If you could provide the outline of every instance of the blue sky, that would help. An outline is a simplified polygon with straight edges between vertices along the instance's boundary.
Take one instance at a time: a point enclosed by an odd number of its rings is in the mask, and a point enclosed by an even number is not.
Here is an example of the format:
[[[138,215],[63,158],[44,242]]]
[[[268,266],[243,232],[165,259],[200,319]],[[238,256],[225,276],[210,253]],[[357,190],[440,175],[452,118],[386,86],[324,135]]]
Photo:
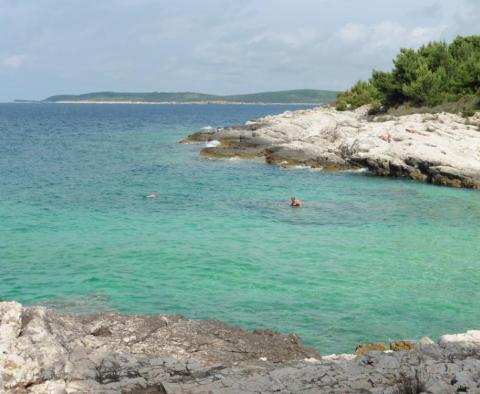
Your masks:
[[[416,47],[431,40],[443,39],[450,40],[458,34],[480,34],[480,0],[203,0],[0,0],[0,102],[20,98],[40,99],[54,94],[99,91],[194,91],[222,94],[302,88],[345,89],[357,80],[368,77],[372,68],[389,69],[392,58],[400,47]]]

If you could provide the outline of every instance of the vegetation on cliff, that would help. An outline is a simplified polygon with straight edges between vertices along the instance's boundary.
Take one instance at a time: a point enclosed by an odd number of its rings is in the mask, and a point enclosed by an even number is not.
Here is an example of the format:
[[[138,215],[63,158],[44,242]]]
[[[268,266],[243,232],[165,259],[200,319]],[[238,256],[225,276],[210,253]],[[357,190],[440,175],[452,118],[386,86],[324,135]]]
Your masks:
[[[337,96],[336,107],[340,110],[353,109],[369,103],[374,111],[401,107],[441,107],[447,103],[460,102],[458,106],[445,106],[446,111],[450,108],[463,111],[466,116],[480,108],[480,36],[472,36],[464,37],[458,36],[452,43],[440,42],[432,42],[416,50],[410,49],[401,49],[395,60],[393,69],[388,72],[374,70],[371,77],[367,82],[359,81],[348,91],[341,93]]]

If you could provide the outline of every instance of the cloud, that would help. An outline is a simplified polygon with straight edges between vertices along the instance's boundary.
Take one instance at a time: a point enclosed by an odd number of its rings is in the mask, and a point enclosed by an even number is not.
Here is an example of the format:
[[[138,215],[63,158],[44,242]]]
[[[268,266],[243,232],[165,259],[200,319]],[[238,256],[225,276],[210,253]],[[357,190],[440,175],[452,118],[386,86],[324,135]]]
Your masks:
[[[364,42],[368,37],[370,33],[368,27],[358,24],[346,24],[337,34],[338,38],[345,44],[355,44],[359,42]]]
[[[434,19],[440,17],[444,9],[440,1],[436,1],[432,3],[420,4],[416,7],[409,10],[408,15],[412,18],[419,18],[419,17],[427,19]]]
[[[443,39],[452,40],[456,35],[477,31],[480,0],[443,1],[439,0],[372,0],[365,2],[354,0],[297,0],[294,6],[290,0],[182,0],[170,1],[148,0],[71,1],[57,0],[0,0],[0,83],[2,87],[0,100],[22,97],[40,98],[57,93],[78,93],[94,90],[129,90],[162,91],[194,90],[216,93],[236,93],[305,87],[335,89],[347,88],[358,79],[368,78],[372,68],[389,69],[400,47],[417,47],[432,40]],[[27,67],[34,62],[36,67]]]
[[[12,54],[14,55],[9,55],[1,57],[0,58],[0,66],[4,68],[8,68],[15,69],[20,67],[24,65],[27,59],[27,55],[17,54]]]
[[[442,38],[443,34],[446,30],[446,26],[426,27],[421,26],[409,28],[397,23],[388,21],[370,26],[359,24],[348,24],[344,26],[337,32],[336,37],[345,45],[356,45],[358,50],[371,52],[375,50],[386,49],[397,49],[401,47],[418,47],[426,43]]]
[[[478,28],[479,24],[480,12],[480,1],[476,0],[459,0],[456,8],[454,12],[454,23],[452,24],[455,34],[461,34],[465,35],[470,34],[479,34],[479,30]]]

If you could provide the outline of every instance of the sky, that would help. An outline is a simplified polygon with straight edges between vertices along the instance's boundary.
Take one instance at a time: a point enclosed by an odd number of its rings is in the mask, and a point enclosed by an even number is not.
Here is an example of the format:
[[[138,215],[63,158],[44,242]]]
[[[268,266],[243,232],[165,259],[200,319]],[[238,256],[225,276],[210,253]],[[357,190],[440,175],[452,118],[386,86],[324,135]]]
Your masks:
[[[14,99],[42,99],[55,94],[76,94],[97,91],[192,91],[215,94],[234,94],[303,88],[337,90],[346,89],[358,80],[368,78],[373,68],[387,70],[391,68],[392,60],[401,47],[416,47],[433,40],[451,40],[457,35],[480,34],[480,0],[208,0],[0,0],[0,101],[10,101]]]

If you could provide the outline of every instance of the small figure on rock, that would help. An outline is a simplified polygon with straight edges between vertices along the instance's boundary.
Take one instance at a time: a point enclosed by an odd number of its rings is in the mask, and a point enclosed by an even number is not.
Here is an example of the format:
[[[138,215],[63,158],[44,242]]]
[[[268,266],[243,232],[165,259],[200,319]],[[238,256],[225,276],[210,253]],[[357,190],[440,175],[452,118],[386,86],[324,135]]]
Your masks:
[[[388,143],[391,143],[392,141],[393,140],[391,135],[389,134],[385,134],[387,135],[382,135],[378,137]]]
[[[291,202],[290,206],[293,207],[303,207],[303,202],[302,204],[301,200],[294,196],[295,197],[291,197]]]

